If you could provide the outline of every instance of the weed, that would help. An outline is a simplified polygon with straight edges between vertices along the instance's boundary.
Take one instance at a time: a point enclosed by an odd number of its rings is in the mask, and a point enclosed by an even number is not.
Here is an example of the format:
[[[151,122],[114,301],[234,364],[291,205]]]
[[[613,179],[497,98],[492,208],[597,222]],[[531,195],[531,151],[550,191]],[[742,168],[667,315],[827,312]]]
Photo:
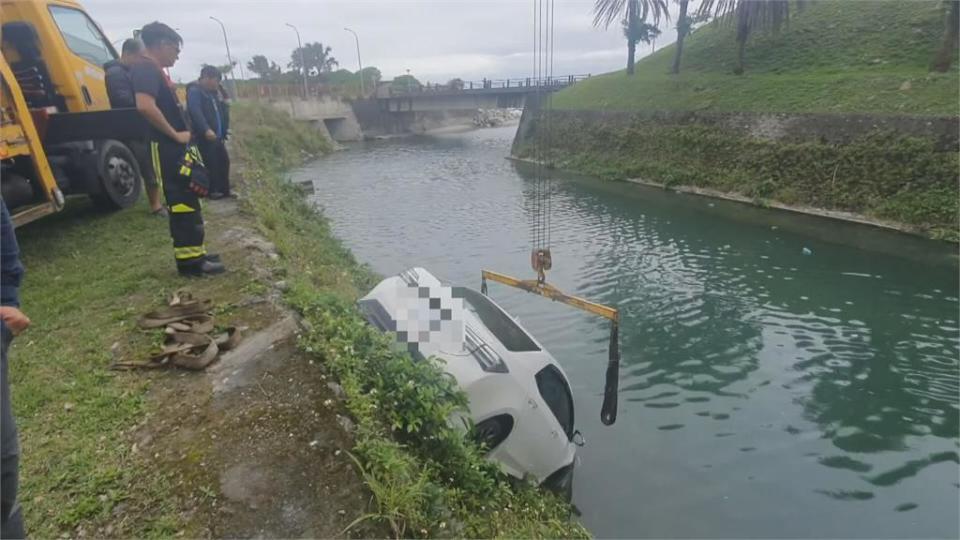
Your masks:
[[[437,362],[415,362],[406,354],[393,350],[388,338],[364,322],[353,302],[380,279],[367,266],[358,263],[333,235],[327,220],[303,200],[303,194],[285,179],[282,171],[298,162],[295,144],[317,149],[316,133],[301,133],[302,128],[278,112],[252,104],[236,108],[237,123],[248,129],[234,139],[240,150],[249,156],[248,203],[265,235],[278,246],[281,268],[289,278],[285,300],[301,314],[305,329],[300,336],[300,347],[315,358],[337,378],[346,395],[346,406],[357,423],[355,447],[352,454],[375,500],[372,510],[349,526],[348,530],[366,521],[387,523],[394,535],[424,537],[586,537],[587,531],[569,519],[571,510],[568,504],[527,484],[510,482],[467,435],[466,427],[452,420],[464,415],[468,400]],[[266,137],[279,134],[287,139],[280,149],[264,142]],[[257,122],[268,125],[260,130]]]
[[[763,207],[773,201],[846,211],[908,224],[939,238],[955,238],[960,222],[960,202],[957,191],[960,156],[954,151],[944,151],[934,139],[900,135],[887,131],[875,131],[844,144],[763,140],[719,126],[665,122],[660,114],[638,113],[618,122],[588,121],[577,111],[555,111],[551,137],[566,168],[608,179],[641,178],[672,187],[686,185],[745,195]],[[518,144],[521,157],[527,157],[530,145]]]

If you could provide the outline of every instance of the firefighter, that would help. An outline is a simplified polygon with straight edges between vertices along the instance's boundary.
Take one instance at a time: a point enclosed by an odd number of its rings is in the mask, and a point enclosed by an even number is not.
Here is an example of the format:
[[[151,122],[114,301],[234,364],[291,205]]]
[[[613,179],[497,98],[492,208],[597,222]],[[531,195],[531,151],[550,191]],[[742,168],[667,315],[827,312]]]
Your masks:
[[[183,40],[178,33],[164,23],[154,22],[143,26],[139,36],[144,45],[143,58],[130,68],[137,108],[150,124],[151,156],[155,173],[165,197],[169,214],[170,232],[173,241],[176,264],[179,274],[186,276],[202,276],[222,273],[226,270],[219,258],[208,254],[204,244],[204,224],[200,199],[206,195],[210,187],[209,179],[198,150],[191,142],[191,134],[174,90],[167,84],[163,69],[175,65]]]

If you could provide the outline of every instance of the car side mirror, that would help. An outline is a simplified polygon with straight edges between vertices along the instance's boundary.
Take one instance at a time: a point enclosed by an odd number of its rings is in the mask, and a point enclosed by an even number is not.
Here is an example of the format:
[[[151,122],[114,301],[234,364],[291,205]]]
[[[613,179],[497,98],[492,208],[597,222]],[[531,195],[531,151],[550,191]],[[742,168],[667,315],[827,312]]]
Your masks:
[[[571,440],[575,445],[579,447],[583,447],[586,442],[584,437],[580,431],[576,429]]]

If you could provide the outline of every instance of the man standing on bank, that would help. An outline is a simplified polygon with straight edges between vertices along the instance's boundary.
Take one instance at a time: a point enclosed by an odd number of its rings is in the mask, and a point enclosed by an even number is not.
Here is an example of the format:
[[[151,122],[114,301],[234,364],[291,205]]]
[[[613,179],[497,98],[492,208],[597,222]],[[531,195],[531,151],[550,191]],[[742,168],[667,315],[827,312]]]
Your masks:
[[[175,93],[167,83],[162,69],[173,66],[178,58],[183,40],[177,32],[163,23],[154,22],[143,26],[140,35],[145,47],[143,58],[132,66],[131,72],[137,108],[150,124],[151,155],[156,176],[163,190],[169,212],[170,232],[173,240],[175,260],[179,274],[187,276],[199,276],[223,273],[225,269],[216,256],[208,256],[204,243],[204,225],[199,198],[206,195],[209,189],[209,180],[198,151],[191,143],[191,136]]]
[[[3,414],[0,418],[0,496],[0,539],[18,539],[26,537],[21,508],[18,502],[19,476],[19,444],[15,420],[12,409],[8,364],[9,347],[13,338],[28,328],[32,322],[19,308],[19,287],[24,270],[19,258],[19,250],[12,222],[5,204],[0,198],[0,332],[2,336],[0,344],[0,386],[0,410]]]
[[[202,68],[199,79],[187,86],[187,106],[190,116],[192,130],[205,165],[210,174],[211,180],[210,200],[216,200],[230,195],[229,176],[229,158],[225,143],[227,127],[225,105],[219,98],[219,92],[222,73],[214,66],[207,65]]]
[[[120,60],[112,60],[104,65],[106,88],[111,108],[136,108],[136,101],[130,73],[131,65],[140,60],[143,46],[139,40],[130,38],[123,42]],[[154,215],[166,217],[167,213],[160,199],[160,194],[151,159],[149,144],[144,140],[131,140],[125,142],[136,158],[148,198],[151,211]]]

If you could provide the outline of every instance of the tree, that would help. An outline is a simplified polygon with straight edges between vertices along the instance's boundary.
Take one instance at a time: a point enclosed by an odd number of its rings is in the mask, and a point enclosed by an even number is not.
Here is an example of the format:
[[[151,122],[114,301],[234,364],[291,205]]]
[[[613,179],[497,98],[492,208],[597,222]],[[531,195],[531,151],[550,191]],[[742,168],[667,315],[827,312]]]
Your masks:
[[[325,83],[332,85],[346,85],[351,83],[358,78],[356,74],[346,69],[341,69],[327,73]]]
[[[676,51],[671,73],[678,74],[680,69],[680,65],[685,36],[690,32],[690,22],[687,15],[689,0],[679,0],[680,12],[677,23],[677,32]]]
[[[300,48],[295,49],[291,54],[291,61],[287,66],[296,70],[302,70],[306,63],[306,71],[308,75],[315,76],[331,72],[334,68],[339,66],[338,62],[331,54],[332,50],[330,46],[325,46],[319,42],[305,44],[302,48],[302,56]]]
[[[738,75],[744,73],[744,60],[746,43],[751,33],[755,30],[771,29],[777,32],[789,19],[791,0],[703,0],[699,10],[699,15],[708,15],[712,13],[715,17],[720,18],[729,23],[735,22],[737,31],[736,36],[738,45],[737,62],[734,73]],[[795,0],[798,8],[802,7],[804,0]]]
[[[382,78],[381,72],[378,68],[370,66],[372,67],[367,67],[362,70],[361,73],[365,84],[369,83],[369,88],[371,89],[375,88]]]
[[[218,71],[219,71],[225,78],[227,74],[231,73],[234,68],[238,62],[234,61],[230,64],[227,64],[215,66]]]
[[[421,87],[423,85],[413,76],[408,74],[395,77],[390,85],[394,90],[401,91],[412,91]]]
[[[944,17],[944,34],[942,43],[934,58],[931,68],[932,71],[947,72],[952,64],[954,51],[958,45],[958,37],[960,37],[960,0],[945,0],[943,3]]]
[[[680,8],[680,13],[676,25],[677,33],[676,50],[671,73],[676,74],[680,73],[680,68],[685,38],[693,33],[694,27],[699,24],[705,22],[709,19],[709,15],[700,13],[691,14],[688,12],[689,0],[676,0]]]
[[[636,25],[641,22],[647,22],[648,15],[652,17],[654,26],[658,26],[661,17],[669,19],[669,15],[666,0],[596,0],[594,7],[594,26],[608,28],[613,22],[620,20],[625,27],[625,36],[637,36]],[[628,37],[627,41],[628,47],[627,74],[633,75],[635,67],[635,52],[636,42]]]
[[[634,24],[629,24],[628,21],[623,21],[623,30],[625,38],[635,44],[641,42],[649,44],[661,34],[661,30],[655,25],[640,21],[634,21]],[[631,36],[631,30],[633,33]]]
[[[263,55],[255,55],[248,63],[247,68],[258,76],[263,81],[274,81],[280,78],[282,71],[281,67],[274,62],[270,61]]]

